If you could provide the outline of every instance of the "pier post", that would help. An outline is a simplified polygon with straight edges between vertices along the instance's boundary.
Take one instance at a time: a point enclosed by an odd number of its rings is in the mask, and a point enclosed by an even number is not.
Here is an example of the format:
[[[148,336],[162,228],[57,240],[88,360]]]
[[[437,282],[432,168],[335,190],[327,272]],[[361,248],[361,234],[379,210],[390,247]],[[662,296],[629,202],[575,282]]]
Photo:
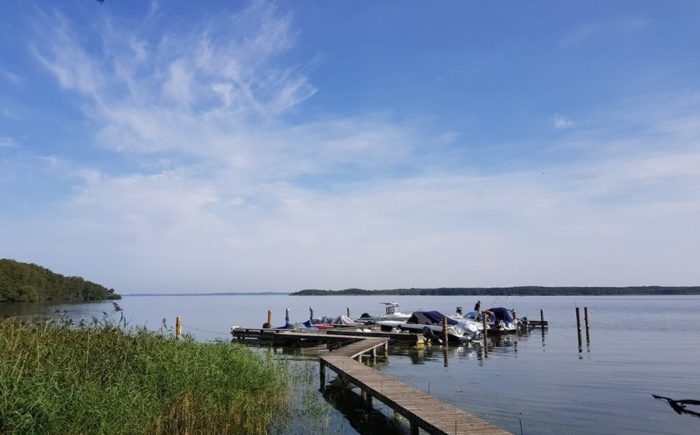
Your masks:
[[[542,326],[543,329],[544,327],[544,318],[543,311],[544,310],[540,309],[540,319]]]
[[[324,392],[325,389],[326,371],[325,363],[321,360],[319,361],[320,377],[320,392]]]
[[[442,335],[444,346],[447,346],[448,344],[448,339],[447,320],[447,316],[443,317],[442,334]]]
[[[289,324],[289,308],[286,308],[285,313],[285,326]]]
[[[181,318],[180,316],[176,316],[176,323],[175,327],[176,337],[178,340],[181,336],[182,329]]]
[[[587,345],[590,345],[589,323],[588,313],[588,306],[584,307],[584,317],[586,333],[586,339]]]
[[[346,307],[347,318],[348,317],[350,317],[350,311],[349,307]]]
[[[579,307],[576,307],[575,310],[576,313],[577,331],[578,342],[579,352],[582,351],[582,345],[581,328],[580,315],[580,311]]]
[[[268,310],[267,315],[267,322],[268,328],[272,328],[272,311],[270,310]]]
[[[484,342],[483,351],[484,356],[487,356],[488,352],[487,339],[488,335],[487,330],[487,325],[486,316],[483,312],[482,315],[482,323],[483,329],[482,333]]]

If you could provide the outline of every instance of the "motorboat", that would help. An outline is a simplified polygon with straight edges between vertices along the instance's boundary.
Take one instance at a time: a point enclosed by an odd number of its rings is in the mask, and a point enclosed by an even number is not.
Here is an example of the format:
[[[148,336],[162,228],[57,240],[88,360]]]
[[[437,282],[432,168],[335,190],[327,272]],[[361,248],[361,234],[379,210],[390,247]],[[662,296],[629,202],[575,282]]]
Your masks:
[[[361,323],[356,322],[349,317],[344,315],[341,315],[336,317],[328,316],[324,316],[320,318],[312,318],[304,322],[303,326],[307,328],[327,329],[337,327],[354,327],[361,326]]]
[[[483,331],[483,324],[480,316],[486,316],[487,329],[488,333],[509,333],[516,332],[521,322],[526,322],[526,318],[520,319],[515,319],[512,315],[513,311],[503,307],[496,307],[485,310],[479,313],[472,311],[462,316],[458,306],[458,314],[451,317],[457,320],[461,319],[478,324],[479,331]]]
[[[383,328],[389,327],[393,328],[407,321],[411,317],[411,313],[404,313],[399,310],[399,304],[394,302],[385,302],[381,303],[386,306],[384,315],[372,316],[367,313],[363,313],[361,317],[355,321],[366,324],[381,324]]]
[[[416,311],[404,322],[397,326],[401,330],[421,333],[431,338],[442,336],[444,318],[447,322],[447,331],[449,339],[462,342],[474,340],[479,338],[480,334],[474,322],[467,322],[454,319],[437,311]],[[385,322],[379,322],[381,326]]]

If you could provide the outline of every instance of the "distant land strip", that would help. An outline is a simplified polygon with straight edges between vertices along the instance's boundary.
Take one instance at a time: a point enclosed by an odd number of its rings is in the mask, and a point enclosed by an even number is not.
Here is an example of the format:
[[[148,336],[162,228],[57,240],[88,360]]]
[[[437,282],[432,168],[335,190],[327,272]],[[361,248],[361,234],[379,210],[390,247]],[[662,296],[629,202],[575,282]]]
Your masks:
[[[410,288],[375,290],[352,288],[341,290],[306,289],[291,293],[292,296],[337,296],[360,295],[398,295],[421,296],[445,296],[468,295],[474,296],[485,295],[524,296],[556,296],[579,295],[700,295],[700,286],[640,286],[618,287],[555,287],[533,286],[519,286],[517,287],[492,287],[422,288]]]
[[[289,295],[289,292],[210,292],[204,293],[189,292],[185,293],[139,293],[123,294],[123,296],[247,296],[254,295],[258,296],[275,295]]]

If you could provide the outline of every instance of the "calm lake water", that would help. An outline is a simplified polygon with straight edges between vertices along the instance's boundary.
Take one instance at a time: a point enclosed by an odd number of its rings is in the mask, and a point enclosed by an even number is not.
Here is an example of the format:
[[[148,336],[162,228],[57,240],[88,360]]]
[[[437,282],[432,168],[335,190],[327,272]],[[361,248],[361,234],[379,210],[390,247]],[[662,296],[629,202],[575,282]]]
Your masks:
[[[495,342],[487,358],[483,357],[478,346],[449,346],[446,365],[442,346],[434,346],[426,351],[392,346],[390,359],[377,367],[406,383],[515,433],[532,434],[591,434],[635,433],[700,434],[700,418],[692,415],[677,415],[665,401],[653,399],[652,393],[677,399],[700,399],[700,296],[620,297],[481,297],[482,307],[503,306],[516,309],[519,315],[537,319],[542,308],[550,327],[544,334],[539,330]],[[146,325],[154,330],[160,328],[164,318],[171,327],[177,314],[183,317],[183,331],[203,340],[231,337],[228,332],[232,325],[259,327],[266,319],[268,309],[273,310],[273,325],[283,325],[285,308],[290,308],[293,322],[308,319],[308,307],[313,307],[316,316],[343,314],[348,307],[354,317],[364,312],[380,313],[387,298],[370,296],[338,297],[246,296],[126,297],[119,302],[131,325]],[[53,306],[21,305],[0,305],[0,316],[62,311],[75,318],[103,317],[103,312],[112,313],[111,302]],[[451,313],[460,305],[469,311],[477,299],[473,297],[427,297],[397,296],[389,299],[401,304],[402,311],[433,309]],[[579,352],[576,335],[575,305],[589,307],[591,327],[591,345]],[[338,415],[332,415],[329,432],[354,433],[354,429]],[[688,408],[700,413],[700,407]]]

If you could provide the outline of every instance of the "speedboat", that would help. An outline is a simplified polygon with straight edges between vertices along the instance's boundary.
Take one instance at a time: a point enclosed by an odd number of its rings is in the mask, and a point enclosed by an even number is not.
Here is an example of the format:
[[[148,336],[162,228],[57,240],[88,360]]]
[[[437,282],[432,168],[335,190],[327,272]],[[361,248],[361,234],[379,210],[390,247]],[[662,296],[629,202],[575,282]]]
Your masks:
[[[354,327],[362,325],[354,321],[351,318],[344,315],[341,315],[336,317],[324,316],[320,319],[316,318],[312,318],[304,322],[303,326],[307,328],[326,329],[337,327]]]
[[[512,317],[512,310],[509,310],[503,307],[495,307],[483,311],[481,315],[486,316],[487,322],[488,333],[510,333],[517,332],[519,320]]]
[[[399,304],[394,302],[382,302],[385,306],[385,312],[383,315],[371,316],[367,313],[363,313],[361,317],[357,321],[361,323],[370,324],[380,324],[384,328],[394,328],[407,321],[411,317],[411,313],[404,313],[399,310]]]
[[[459,341],[470,341],[478,338],[480,334],[476,326],[471,322],[456,320],[437,311],[419,311],[413,313],[406,322],[397,326],[402,330],[421,333],[429,337],[441,336],[443,329],[443,319],[447,319],[447,331],[449,339]]]

